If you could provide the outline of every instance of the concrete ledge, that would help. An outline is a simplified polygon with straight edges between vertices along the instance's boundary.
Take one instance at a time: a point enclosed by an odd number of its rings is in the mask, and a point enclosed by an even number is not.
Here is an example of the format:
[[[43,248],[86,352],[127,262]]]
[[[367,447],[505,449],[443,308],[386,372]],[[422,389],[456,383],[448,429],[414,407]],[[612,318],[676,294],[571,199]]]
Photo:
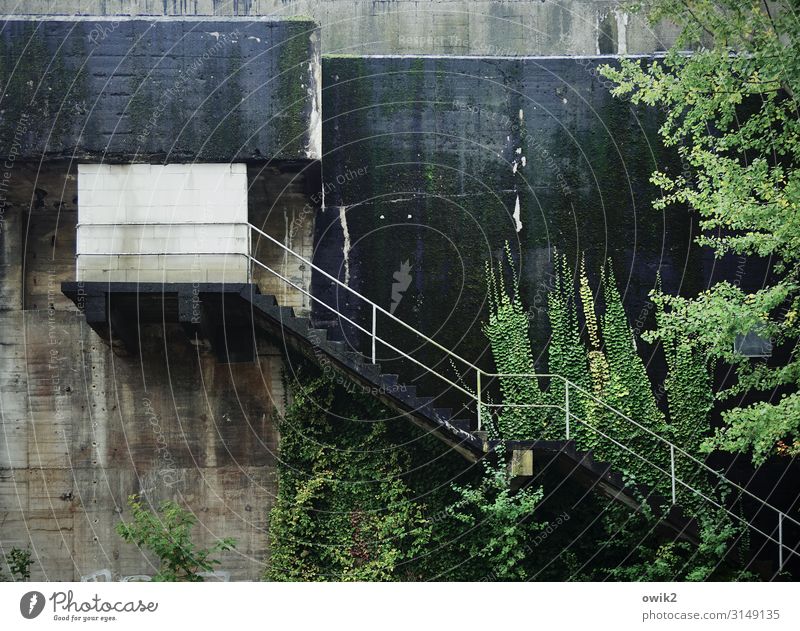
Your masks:
[[[190,19],[61,17],[56,19],[24,18],[6,20],[0,39],[0,80],[6,88],[0,119],[0,144],[6,157],[29,159],[72,157],[108,162],[189,161],[239,161],[257,159],[305,160],[319,157],[319,55],[317,26],[309,20],[274,21],[233,18],[194,18]]]

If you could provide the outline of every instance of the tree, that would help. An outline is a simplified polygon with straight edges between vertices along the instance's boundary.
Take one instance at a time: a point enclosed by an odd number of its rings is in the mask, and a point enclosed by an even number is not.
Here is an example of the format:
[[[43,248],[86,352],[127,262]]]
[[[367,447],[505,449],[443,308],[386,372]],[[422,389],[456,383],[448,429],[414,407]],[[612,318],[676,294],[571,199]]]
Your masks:
[[[681,336],[710,359],[723,361],[735,368],[738,383],[717,395],[721,400],[746,393],[770,393],[779,388],[782,396],[744,407],[730,403],[722,416],[727,425],[704,443],[704,450],[752,451],[757,464],[776,451],[792,454],[800,452],[800,358],[797,353],[800,339],[800,211],[800,124],[796,96],[800,87],[800,20],[786,1],[765,3],[760,0],[657,0],[650,13],[651,21],[670,20],[680,28],[679,38],[664,60],[642,64],[628,59],[617,68],[605,66],[602,73],[617,84],[613,94],[662,109],[666,118],[659,131],[666,146],[675,146],[685,167],[680,175],[657,171],[651,178],[664,194],[655,204],[658,209],[685,204],[699,215],[702,233],[697,242],[714,249],[714,254],[767,257],[773,274],[761,289],[748,293],[733,282],[720,282],[695,297],[670,296],[657,291],[652,296],[664,313],[655,337],[674,340]],[[755,331],[786,351],[785,360],[756,364],[734,352],[735,337]]]
[[[171,501],[164,502],[155,513],[142,506],[140,499],[135,495],[131,495],[127,501],[132,511],[133,520],[129,523],[119,522],[116,527],[117,532],[123,540],[149,550],[157,556],[161,564],[158,572],[154,577],[154,581],[203,581],[199,573],[211,571],[221,562],[210,557],[216,553],[233,549],[236,543],[233,538],[222,538],[209,548],[200,548],[191,541],[191,531],[197,521],[196,517],[190,512]]]

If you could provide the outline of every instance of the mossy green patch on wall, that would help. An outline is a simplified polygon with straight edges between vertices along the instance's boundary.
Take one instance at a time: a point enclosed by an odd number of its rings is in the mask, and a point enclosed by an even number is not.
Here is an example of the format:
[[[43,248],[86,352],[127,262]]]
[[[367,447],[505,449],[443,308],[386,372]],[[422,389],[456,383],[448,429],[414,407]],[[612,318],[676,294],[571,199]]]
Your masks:
[[[306,136],[314,95],[309,93],[313,80],[311,65],[316,63],[314,48],[309,44],[315,27],[313,22],[293,21],[286,26],[285,40],[278,54],[277,96],[282,109],[277,114],[271,125],[281,144],[290,146]]]
[[[653,211],[647,203],[655,193],[648,176],[656,165],[676,170],[680,166],[674,153],[657,147],[657,116],[638,112],[611,98],[594,71],[597,60],[480,58],[360,58],[323,56],[324,180],[331,182],[351,168],[369,165],[367,174],[326,192],[326,212],[318,216],[316,248],[319,263],[342,280],[347,266],[351,286],[387,309],[392,306],[393,275],[405,260],[410,261],[412,281],[394,310],[395,315],[469,359],[492,368],[479,326],[488,313],[482,266],[487,259],[501,260],[504,241],[509,241],[519,269],[522,302],[528,306],[537,362],[550,337],[545,298],[552,269],[551,249],[556,246],[567,255],[574,275],[578,251],[585,251],[592,270],[613,252],[625,304],[635,322],[639,312],[651,323],[648,294],[659,268],[670,283],[682,272],[691,239],[685,220]],[[436,353],[387,323],[383,331],[399,348],[416,348],[420,358],[438,361]],[[703,282],[699,267],[689,267],[681,282]],[[340,217],[344,207],[350,247],[345,255]],[[328,285],[317,283],[315,290],[321,299],[336,300]],[[355,304],[351,316],[362,317]]]
[[[0,78],[6,88],[0,113],[0,135],[8,152],[21,119],[26,118],[37,132],[24,134],[16,146],[16,157],[54,159],[66,156],[115,162],[166,160],[229,161],[255,159],[309,160],[309,146],[315,146],[312,111],[317,94],[312,69],[319,60],[313,21],[254,21],[246,19],[164,20],[143,17],[102,20],[68,16],[52,20],[8,19],[0,38]]]

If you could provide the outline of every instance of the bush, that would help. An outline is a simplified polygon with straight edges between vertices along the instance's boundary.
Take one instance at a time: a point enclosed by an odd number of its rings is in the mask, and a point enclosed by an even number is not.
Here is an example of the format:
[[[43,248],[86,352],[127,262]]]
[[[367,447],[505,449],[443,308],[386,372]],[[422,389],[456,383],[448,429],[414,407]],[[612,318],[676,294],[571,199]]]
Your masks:
[[[123,540],[149,550],[159,558],[161,564],[158,573],[152,578],[156,581],[203,581],[199,573],[211,571],[221,562],[210,557],[216,553],[235,548],[235,539],[225,538],[218,541],[210,548],[200,548],[191,541],[191,531],[197,521],[196,517],[190,512],[171,501],[164,502],[155,513],[143,507],[137,495],[130,495],[128,501],[134,518],[131,523],[120,522],[116,527],[117,532]]]

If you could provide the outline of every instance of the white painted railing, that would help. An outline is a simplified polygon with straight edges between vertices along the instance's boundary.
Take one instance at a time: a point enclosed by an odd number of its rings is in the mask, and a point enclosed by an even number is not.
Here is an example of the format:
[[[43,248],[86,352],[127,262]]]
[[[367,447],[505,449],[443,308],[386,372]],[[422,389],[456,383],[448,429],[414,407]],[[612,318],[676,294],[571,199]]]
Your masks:
[[[478,430],[483,428],[483,408],[543,407],[556,409],[564,412],[564,440],[571,440],[571,422],[575,421],[668,477],[670,481],[672,504],[676,503],[678,486],[685,488],[696,496],[722,510],[737,521],[778,546],[778,569],[784,567],[785,553],[800,557],[799,551],[783,542],[783,524],[789,522],[800,528],[800,522],[729,479],[679,447],[608,404],[580,386],[557,374],[520,373],[516,374],[488,373],[417,330],[313,263],[258,228],[251,225],[251,229],[263,238],[346,291],[349,295],[362,301],[371,310],[371,327],[366,328],[267,265],[250,256],[252,264],[264,269],[299,291],[369,337],[372,363],[377,363],[376,349],[379,344],[415,364],[466,396],[477,408]],[[670,470],[666,471],[658,465],[576,415],[570,405],[570,393],[585,397],[654,439],[670,451]],[[686,458],[715,480],[717,486],[725,485],[754,501],[760,508],[773,514],[776,521],[777,537],[774,537],[676,476],[676,457]],[[403,327],[426,343],[441,351],[458,366],[469,369],[475,373],[475,391],[470,390],[380,337],[377,324],[378,315],[385,316]],[[559,380],[564,384],[564,404],[491,404],[483,401],[488,380],[499,380],[505,378],[523,378]]]

